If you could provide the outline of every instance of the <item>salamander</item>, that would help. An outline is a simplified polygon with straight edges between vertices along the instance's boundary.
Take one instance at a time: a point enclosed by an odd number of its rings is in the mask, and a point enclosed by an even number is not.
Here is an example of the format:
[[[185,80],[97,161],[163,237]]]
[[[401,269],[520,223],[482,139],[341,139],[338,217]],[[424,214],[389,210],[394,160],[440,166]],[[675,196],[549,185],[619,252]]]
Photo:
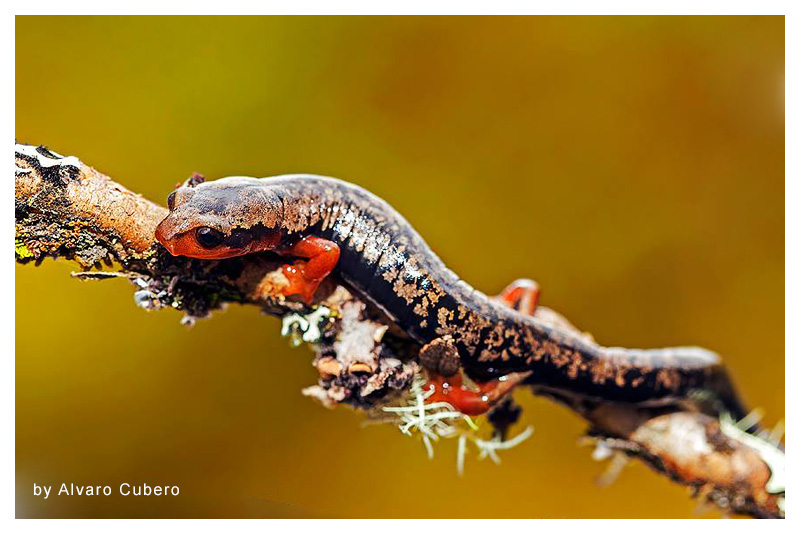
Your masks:
[[[228,177],[208,182],[194,177],[168,195],[169,215],[157,226],[156,239],[172,254],[204,259],[221,259],[269,250],[295,260],[283,267],[288,283],[284,294],[311,303],[320,282],[334,271],[345,283],[383,312],[402,332],[421,345],[420,359],[430,374],[429,387],[435,389],[430,401],[445,400],[464,413],[479,414],[488,411],[508,392],[521,383],[541,386],[590,399],[659,405],[687,401],[695,391],[713,395],[717,412],[726,411],[738,419],[747,415],[717,354],[695,346],[644,350],[601,346],[575,328],[534,316],[539,291],[533,282],[522,280],[509,286],[498,298],[491,298],[470,286],[446,266],[402,215],[381,199],[362,188],[339,179],[310,175],[286,175],[266,178]],[[476,386],[465,385],[462,370]]]

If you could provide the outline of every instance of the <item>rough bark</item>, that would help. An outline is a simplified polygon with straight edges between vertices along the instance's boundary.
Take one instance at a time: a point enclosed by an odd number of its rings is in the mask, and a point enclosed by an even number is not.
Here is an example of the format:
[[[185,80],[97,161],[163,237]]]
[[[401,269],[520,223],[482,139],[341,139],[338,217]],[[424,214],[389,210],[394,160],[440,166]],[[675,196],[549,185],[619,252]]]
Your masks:
[[[229,302],[257,305],[269,313],[284,317],[285,329],[299,341],[313,342],[321,382],[305,391],[330,407],[344,402],[365,410],[403,394],[420,368],[417,362],[418,346],[396,331],[393,325],[336,279],[326,282],[315,305],[316,313],[301,303],[283,298],[279,291],[287,283],[282,274],[280,258],[262,255],[218,261],[204,261],[173,257],[154,241],[154,228],[168,211],[132,192],[74,158],[64,158],[41,147],[17,144],[15,157],[16,261],[40,263],[45,257],[61,257],[77,261],[85,271],[77,276],[93,279],[123,276],[135,283],[137,304],[148,309],[171,307],[184,311],[189,322]],[[654,410],[628,404],[590,402],[541,387],[533,392],[565,404],[589,423],[588,437],[596,447],[597,459],[623,455],[644,461],[654,470],[691,489],[696,495],[729,511],[757,517],[784,517],[783,449],[768,440],[740,432],[734,425],[691,410]],[[119,266],[114,272],[90,270],[104,266]],[[543,309],[543,316],[553,312]]]

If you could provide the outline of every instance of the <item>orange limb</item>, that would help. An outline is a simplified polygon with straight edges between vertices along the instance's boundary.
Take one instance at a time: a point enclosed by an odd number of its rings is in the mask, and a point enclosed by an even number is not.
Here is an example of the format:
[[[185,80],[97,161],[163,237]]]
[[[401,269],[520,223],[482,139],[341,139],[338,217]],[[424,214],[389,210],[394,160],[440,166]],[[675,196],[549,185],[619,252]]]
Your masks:
[[[428,391],[433,387],[434,393],[426,399],[426,403],[445,402],[452,405],[454,409],[466,415],[475,416],[481,415],[489,411],[501,400],[526,378],[530,375],[530,372],[512,373],[501,378],[482,383],[477,383],[475,389],[468,388],[463,382],[463,373],[458,373],[448,378],[434,373],[430,373],[431,377],[425,387]]]
[[[296,295],[301,296],[305,302],[310,304],[319,285],[330,273],[335,267],[338,261],[340,253],[339,247],[334,242],[314,236],[305,236],[287,248],[279,250],[281,254],[304,258],[308,260],[299,260],[290,265],[284,266],[283,271],[289,282],[288,287],[282,291],[285,296]]]
[[[498,295],[494,298],[509,307],[525,315],[535,316],[541,321],[551,326],[577,334],[593,342],[594,340],[591,334],[582,331],[573,325],[565,318],[556,312],[546,307],[539,308],[538,304],[540,293],[539,285],[534,281],[529,279],[517,279],[511,283]]]
[[[497,298],[510,307],[526,315],[534,315],[537,307],[540,293],[539,285],[535,281],[528,279],[517,279],[507,286],[500,294]]]

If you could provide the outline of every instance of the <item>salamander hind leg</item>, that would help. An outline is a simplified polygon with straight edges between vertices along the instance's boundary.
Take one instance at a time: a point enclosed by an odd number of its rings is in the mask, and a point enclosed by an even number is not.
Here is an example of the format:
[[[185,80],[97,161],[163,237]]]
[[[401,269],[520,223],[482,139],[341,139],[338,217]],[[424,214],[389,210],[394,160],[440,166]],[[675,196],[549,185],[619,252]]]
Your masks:
[[[514,281],[507,286],[496,298],[511,308],[516,310],[526,315],[534,315],[537,308],[540,292],[539,285],[533,280],[521,278]]]
[[[444,402],[450,404],[456,410],[466,415],[476,416],[487,413],[531,373],[514,373],[483,383],[476,383],[474,387],[468,387],[464,382],[464,375],[460,367],[460,361],[457,348],[450,336],[444,336],[425,345],[420,351],[419,357],[422,364],[427,370],[429,378],[423,389],[434,392],[427,398],[427,403]]]
[[[591,334],[582,331],[573,325],[564,317],[550,308],[538,306],[540,291],[539,285],[535,281],[528,279],[517,279],[511,283],[498,295],[494,298],[509,307],[525,315],[534,316],[541,321],[551,326],[577,334],[593,342],[594,340]]]
[[[514,373],[483,383],[476,383],[474,388],[464,384],[464,374],[460,372],[450,377],[446,377],[432,373],[426,387],[428,391],[433,390],[433,394],[428,397],[427,403],[444,402],[452,405],[454,409],[466,415],[475,416],[482,415],[488,412],[493,408],[509,393],[529,376],[531,372]]]
[[[340,252],[337,243],[314,236],[306,236],[288,246],[279,250],[282,255],[295,256],[306,260],[297,260],[291,264],[284,266],[283,271],[289,282],[288,287],[283,292],[285,296],[300,295],[306,303],[310,303],[319,285],[330,273],[335,267],[338,262]]]

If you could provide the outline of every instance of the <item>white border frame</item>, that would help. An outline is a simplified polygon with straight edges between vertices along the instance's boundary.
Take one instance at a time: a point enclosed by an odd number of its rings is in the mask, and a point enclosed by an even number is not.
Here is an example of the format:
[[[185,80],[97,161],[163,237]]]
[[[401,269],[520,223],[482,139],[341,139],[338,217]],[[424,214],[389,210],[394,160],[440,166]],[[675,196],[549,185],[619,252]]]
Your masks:
[[[721,1],[683,0],[642,2],[629,0],[604,1],[526,2],[506,0],[487,2],[464,1],[457,3],[411,0],[402,2],[297,0],[292,2],[261,2],[230,0],[223,3],[186,4],[175,2],[144,0],[133,3],[90,1],[60,1],[42,0],[35,2],[18,2],[11,7],[12,14],[292,14],[526,14],[552,15],[559,14],[650,14],[729,15],[742,14],[765,15],[786,15],[786,87],[797,87],[796,37],[800,30],[796,17],[798,3],[786,1]],[[308,528],[325,529],[335,533],[355,528],[374,529],[389,533],[419,529],[441,528],[485,534],[487,529],[564,527],[550,523],[524,524],[519,520],[499,523],[494,520],[451,520],[433,525],[431,520],[393,521],[361,520],[325,521],[325,525],[309,520],[271,520],[268,526],[258,520],[228,520],[220,521],[188,520],[190,524],[175,525],[164,520],[149,520],[147,525],[123,520],[78,520],[51,522],[40,520],[15,520],[15,496],[14,427],[15,423],[14,322],[14,268],[9,259],[0,264],[7,297],[2,322],[5,362],[12,367],[2,374],[4,380],[2,409],[3,427],[12,431],[3,433],[3,482],[0,486],[0,497],[3,507],[2,519],[9,531],[50,532],[55,527],[61,532],[104,532],[108,531],[131,532],[147,529],[189,528],[199,532],[216,532],[221,528],[263,533],[265,528],[284,531]],[[797,109],[786,105],[786,175],[795,177],[785,181],[786,247],[786,272],[798,273],[798,248],[796,238],[800,213],[790,208],[798,206],[797,156],[787,148],[800,146],[796,135]],[[651,520],[616,521],[593,521],[570,525],[599,532],[626,530],[638,531],[655,528]],[[786,331],[798,325],[798,283],[793,276],[786,279]],[[6,63],[3,72],[10,77],[14,71],[14,18],[5,17]],[[792,519],[791,511],[788,521],[766,523],[758,528],[785,530]],[[737,521],[725,523],[726,530],[743,532],[751,523]],[[786,335],[786,352],[797,355],[798,340]],[[786,363],[787,376],[796,377],[797,364],[792,357]],[[690,519],[691,526],[684,522],[680,528],[707,529],[709,525]],[[8,200],[1,205],[10,230],[11,206]],[[797,396],[792,389],[787,388],[787,405],[796,406]],[[14,122],[14,107],[6,107],[6,121]],[[3,84],[4,92],[14,93],[13,79]],[[4,181],[10,191],[12,180]],[[788,477],[794,474],[790,463]],[[677,526],[670,524],[662,527],[672,529]],[[793,424],[789,422],[786,427],[791,431]]]

